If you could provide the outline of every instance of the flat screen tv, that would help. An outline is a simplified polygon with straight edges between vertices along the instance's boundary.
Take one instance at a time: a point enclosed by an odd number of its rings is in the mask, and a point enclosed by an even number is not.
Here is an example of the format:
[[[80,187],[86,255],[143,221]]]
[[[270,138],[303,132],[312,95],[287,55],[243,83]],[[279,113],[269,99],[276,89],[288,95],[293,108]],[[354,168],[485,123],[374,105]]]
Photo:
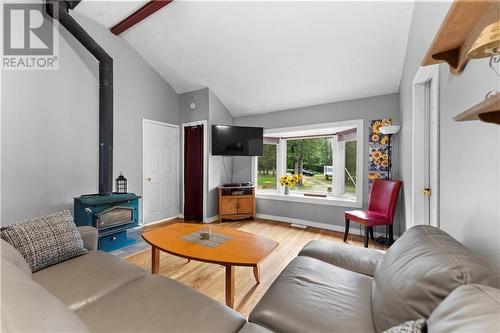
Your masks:
[[[262,156],[263,152],[263,127],[246,127],[236,126],[212,125],[212,155],[239,156]]]

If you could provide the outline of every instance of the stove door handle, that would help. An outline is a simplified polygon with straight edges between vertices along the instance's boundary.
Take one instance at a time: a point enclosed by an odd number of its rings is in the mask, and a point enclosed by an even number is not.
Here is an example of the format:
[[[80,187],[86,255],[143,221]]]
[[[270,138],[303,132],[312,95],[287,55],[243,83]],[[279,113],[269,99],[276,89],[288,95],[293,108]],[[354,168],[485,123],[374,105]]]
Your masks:
[[[97,217],[97,213],[96,215],[91,209],[87,207],[87,208],[84,209],[84,211],[88,214],[90,214]]]

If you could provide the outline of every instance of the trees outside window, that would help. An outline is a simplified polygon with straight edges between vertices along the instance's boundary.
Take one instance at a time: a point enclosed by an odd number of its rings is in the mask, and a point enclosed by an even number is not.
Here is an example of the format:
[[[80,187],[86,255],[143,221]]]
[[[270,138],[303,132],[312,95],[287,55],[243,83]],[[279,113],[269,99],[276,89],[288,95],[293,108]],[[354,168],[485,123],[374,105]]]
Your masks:
[[[262,190],[277,190],[277,144],[264,144],[263,151],[263,156],[258,158],[257,181],[257,189]]]
[[[356,193],[356,174],[357,152],[357,144],[356,140],[355,140],[345,142],[345,193],[349,193],[355,195]]]
[[[333,187],[331,179],[325,172],[325,166],[332,166],[333,155],[332,154],[332,137],[323,137],[321,138],[310,138],[287,140],[286,145],[287,156],[286,167],[288,174],[298,174],[302,176],[301,180],[295,189],[298,192],[313,192],[328,193],[328,189]]]

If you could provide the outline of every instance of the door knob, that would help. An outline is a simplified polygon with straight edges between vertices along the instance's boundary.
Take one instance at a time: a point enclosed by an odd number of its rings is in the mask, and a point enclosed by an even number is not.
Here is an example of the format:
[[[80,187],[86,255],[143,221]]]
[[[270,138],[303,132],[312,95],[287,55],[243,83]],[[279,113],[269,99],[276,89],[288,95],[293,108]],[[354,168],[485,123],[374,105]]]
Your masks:
[[[432,194],[432,192],[430,188],[425,188],[422,192],[423,195],[427,197],[430,197]]]
[[[153,179],[151,177],[147,177],[146,179],[147,181],[151,181]]]

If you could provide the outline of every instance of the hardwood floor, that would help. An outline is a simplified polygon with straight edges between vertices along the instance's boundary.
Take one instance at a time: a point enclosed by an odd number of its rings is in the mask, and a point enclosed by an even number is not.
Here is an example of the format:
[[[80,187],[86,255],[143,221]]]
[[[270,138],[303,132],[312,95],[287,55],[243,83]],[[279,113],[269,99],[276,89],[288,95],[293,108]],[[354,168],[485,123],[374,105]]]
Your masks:
[[[235,302],[234,309],[247,317],[251,311],[270,285],[284,268],[297,254],[306,243],[314,239],[326,239],[342,243],[342,233],[309,227],[305,229],[295,228],[286,223],[258,219],[255,221],[227,222],[216,225],[234,228],[261,235],[279,242],[278,248],[266,259],[261,263],[260,272],[260,284],[256,284],[252,268],[242,267],[235,267]],[[220,302],[225,304],[225,267],[217,265],[191,261],[161,252],[159,274],[176,280]],[[126,258],[126,260],[150,271],[151,267],[151,252],[149,250]],[[353,245],[363,246],[363,240],[360,236],[350,235],[348,242]],[[370,240],[369,247],[384,250],[384,246]],[[164,227],[165,223],[148,227],[147,230]],[[168,223],[183,222],[182,219]]]

